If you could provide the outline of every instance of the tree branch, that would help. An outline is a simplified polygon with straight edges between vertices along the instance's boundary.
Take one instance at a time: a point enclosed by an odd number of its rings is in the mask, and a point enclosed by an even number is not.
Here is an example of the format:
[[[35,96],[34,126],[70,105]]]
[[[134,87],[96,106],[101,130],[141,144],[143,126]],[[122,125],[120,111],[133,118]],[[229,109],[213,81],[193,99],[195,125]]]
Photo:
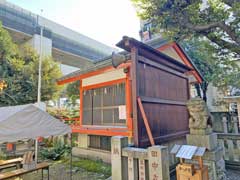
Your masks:
[[[235,4],[233,3],[236,3],[240,1],[238,0],[223,0],[224,3],[231,7]]]
[[[189,29],[193,31],[200,32],[207,32],[213,29],[218,28],[219,28],[227,34],[231,39],[237,43],[236,45],[240,45],[240,39],[234,30],[232,30],[230,26],[226,24],[224,23],[226,22],[214,22],[204,25],[195,25],[191,24],[189,20],[185,17],[184,21],[181,21],[185,23],[183,24],[182,22],[182,26]]]
[[[218,45],[218,46],[228,49],[233,52],[238,53],[236,54],[240,55],[240,47],[233,43],[231,43],[219,38],[216,36],[211,34],[211,35],[208,33],[200,33],[205,36],[211,41]]]

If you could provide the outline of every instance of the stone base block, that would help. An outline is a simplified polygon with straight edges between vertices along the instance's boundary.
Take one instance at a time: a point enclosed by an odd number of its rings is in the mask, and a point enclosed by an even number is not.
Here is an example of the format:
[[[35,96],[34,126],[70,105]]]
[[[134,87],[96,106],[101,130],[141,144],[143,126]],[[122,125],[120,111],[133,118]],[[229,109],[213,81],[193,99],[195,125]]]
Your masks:
[[[223,151],[222,147],[218,147],[214,150],[210,151],[206,151],[203,157],[203,160],[214,161],[218,161],[222,159],[223,157]]]
[[[111,163],[111,152],[102,150],[98,150],[90,148],[85,148],[73,147],[72,151],[73,155],[74,156],[79,157],[86,158],[94,160],[102,160],[102,161],[107,163]]]
[[[78,134],[77,141],[77,146],[80,148],[88,148],[89,144],[89,136],[86,134]]]
[[[212,134],[212,128],[202,129],[192,129],[191,127],[190,132],[190,134],[195,135],[207,135]]]
[[[214,133],[207,135],[195,135],[191,134],[187,135],[187,144],[200,147],[205,147],[210,151],[215,149],[216,147],[217,149],[217,135]]]

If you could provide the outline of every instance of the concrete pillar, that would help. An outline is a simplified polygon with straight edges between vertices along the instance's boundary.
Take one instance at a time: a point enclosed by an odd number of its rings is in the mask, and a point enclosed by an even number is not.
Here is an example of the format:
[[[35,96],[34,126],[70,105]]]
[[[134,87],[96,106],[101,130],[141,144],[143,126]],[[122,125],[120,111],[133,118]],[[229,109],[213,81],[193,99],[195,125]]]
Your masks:
[[[86,134],[78,134],[77,141],[78,147],[83,148],[88,148],[89,144],[89,136]]]
[[[227,121],[227,117],[222,117],[223,127],[223,129],[224,133],[228,133]]]
[[[122,180],[126,179],[126,176],[124,176],[123,168],[122,155],[122,148],[127,147],[128,145],[128,139],[127,137],[119,136],[113,136],[111,140],[111,155],[112,173],[112,179],[115,180]]]
[[[52,40],[45,37],[42,37],[42,53],[43,57],[48,56],[52,56]],[[35,49],[38,54],[40,54],[40,35],[36,34],[32,35],[34,36],[26,43],[28,44]]]
[[[237,102],[237,108],[238,116],[238,120],[240,121],[240,102]],[[239,126],[240,126],[240,122],[239,122]]]
[[[146,180],[146,176],[145,165],[146,164],[144,159],[141,159],[140,157],[139,162],[139,180]]]
[[[237,134],[239,133],[238,128],[238,117],[234,116],[233,119],[234,129],[234,133]]]
[[[148,152],[149,168],[149,179],[154,180],[170,180],[169,166],[169,162],[168,149],[166,146],[153,146],[148,148]]]

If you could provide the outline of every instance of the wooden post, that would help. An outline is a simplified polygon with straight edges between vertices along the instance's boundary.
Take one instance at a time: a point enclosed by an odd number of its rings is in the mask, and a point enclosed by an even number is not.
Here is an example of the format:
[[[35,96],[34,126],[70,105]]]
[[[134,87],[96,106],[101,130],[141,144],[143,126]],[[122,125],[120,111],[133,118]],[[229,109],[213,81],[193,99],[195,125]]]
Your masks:
[[[82,84],[82,80],[79,80],[80,82],[79,90],[80,94],[80,105],[79,120],[79,126],[82,126],[83,118],[83,91]]]
[[[169,162],[168,149],[166,146],[152,146],[148,148],[148,152],[149,168],[149,179],[152,180],[170,180],[169,166]]]
[[[138,64],[138,49],[136,47],[132,47],[131,50],[131,59],[132,63],[131,68],[132,91],[132,99],[133,123],[133,131],[134,141],[134,145],[138,147],[139,146],[139,142],[138,125],[138,119],[137,102],[137,98],[139,93],[137,92],[139,91],[138,84],[138,78],[137,80],[138,74],[137,68]]]
[[[124,180],[124,175],[122,161],[122,148],[127,146],[128,144],[128,139],[127,137],[119,136],[113,136],[111,140],[111,156],[112,174],[112,179],[115,180]]]

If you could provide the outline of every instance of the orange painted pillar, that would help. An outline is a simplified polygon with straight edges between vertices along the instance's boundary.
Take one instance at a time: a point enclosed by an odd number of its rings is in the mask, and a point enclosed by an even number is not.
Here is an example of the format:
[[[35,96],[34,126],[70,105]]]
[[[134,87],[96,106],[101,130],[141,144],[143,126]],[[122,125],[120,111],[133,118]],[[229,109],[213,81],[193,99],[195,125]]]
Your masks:
[[[12,151],[13,149],[13,144],[11,143],[7,143],[6,147],[7,151]]]
[[[38,137],[38,142],[43,142],[43,137]]]

